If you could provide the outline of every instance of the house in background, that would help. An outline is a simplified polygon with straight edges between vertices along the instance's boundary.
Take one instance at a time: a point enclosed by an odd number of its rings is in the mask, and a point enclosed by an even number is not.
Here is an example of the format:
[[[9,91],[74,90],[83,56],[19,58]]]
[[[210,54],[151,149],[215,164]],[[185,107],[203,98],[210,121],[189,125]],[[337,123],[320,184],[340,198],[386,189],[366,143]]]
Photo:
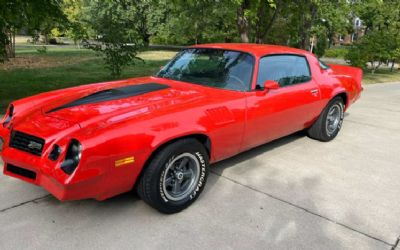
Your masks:
[[[334,39],[333,45],[349,45],[355,42],[363,36],[365,35],[365,25],[364,27],[362,21],[360,18],[356,17],[353,20],[353,28],[354,32],[353,33],[345,34],[338,34]]]

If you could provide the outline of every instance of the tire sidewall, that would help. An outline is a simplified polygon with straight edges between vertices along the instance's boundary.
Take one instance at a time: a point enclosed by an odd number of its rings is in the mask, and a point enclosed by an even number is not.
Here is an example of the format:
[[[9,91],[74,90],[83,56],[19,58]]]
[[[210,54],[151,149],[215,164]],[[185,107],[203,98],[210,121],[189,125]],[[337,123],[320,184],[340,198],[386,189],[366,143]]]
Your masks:
[[[209,162],[207,153],[202,146],[198,146],[195,144],[188,144],[183,148],[179,148],[165,152],[165,153],[158,162],[161,166],[157,172],[156,176],[158,185],[157,186],[158,202],[165,206],[170,207],[174,209],[180,210],[188,206],[196,200],[204,188],[208,175],[208,166]],[[167,168],[170,162],[172,162],[175,158],[184,153],[188,153],[194,156],[198,162],[200,170],[199,173],[199,177],[194,190],[183,199],[178,201],[171,200],[165,195],[163,187]]]
[[[330,140],[336,137],[340,130],[341,130],[344,118],[344,109],[345,107],[342,98],[338,97],[337,97],[330,102],[327,107],[323,118],[324,120],[323,125],[323,129],[322,127],[325,136]],[[340,119],[338,125],[338,126],[334,132],[330,134],[328,132],[326,126],[328,113],[332,106],[334,106],[335,105],[339,105],[341,110]]]

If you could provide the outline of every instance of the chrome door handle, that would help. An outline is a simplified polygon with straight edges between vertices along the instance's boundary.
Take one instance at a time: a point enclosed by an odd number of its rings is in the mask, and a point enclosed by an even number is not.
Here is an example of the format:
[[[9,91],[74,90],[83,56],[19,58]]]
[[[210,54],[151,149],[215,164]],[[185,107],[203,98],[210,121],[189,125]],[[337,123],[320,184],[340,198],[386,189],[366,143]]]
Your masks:
[[[316,95],[318,94],[319,90],[317,89],[314,89],[310,90],[311,94],[315,96]]]

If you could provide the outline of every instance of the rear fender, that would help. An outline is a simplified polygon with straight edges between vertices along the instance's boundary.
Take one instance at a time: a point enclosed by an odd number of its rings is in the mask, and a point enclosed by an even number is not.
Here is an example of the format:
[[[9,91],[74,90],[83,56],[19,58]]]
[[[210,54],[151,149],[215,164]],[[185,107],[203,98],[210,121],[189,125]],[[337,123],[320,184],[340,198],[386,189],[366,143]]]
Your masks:
[[[332,64],[328,66],[330,66],[336,78],[340,80],[342,88],[335,90],[334,94],[336,95],[345,92],[348,98],[347,105],[348,106],[356,101],[359,97],[362,90],[363,90],[362,85],[362,81],[363,73],[361,69],[359,68],[348,66]]]
[[[354,80],[357,84],[357,85],[361,87],[362,78],[363,76],[363,72],[360,68],[342,65],[335,64],[331,64],[329,65],[334,72],[335,74],[340,75],[348,76],[354,79]]]

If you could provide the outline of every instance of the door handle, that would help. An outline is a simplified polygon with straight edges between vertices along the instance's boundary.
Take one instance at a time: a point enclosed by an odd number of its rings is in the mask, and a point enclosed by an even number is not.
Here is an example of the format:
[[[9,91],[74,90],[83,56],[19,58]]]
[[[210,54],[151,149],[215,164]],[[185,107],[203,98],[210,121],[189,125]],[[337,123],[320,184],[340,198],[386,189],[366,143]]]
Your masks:
[[[319,90],[317,89],[314,89],[310,90],[311,94],[315,96],[317,96],[319,92]]]

